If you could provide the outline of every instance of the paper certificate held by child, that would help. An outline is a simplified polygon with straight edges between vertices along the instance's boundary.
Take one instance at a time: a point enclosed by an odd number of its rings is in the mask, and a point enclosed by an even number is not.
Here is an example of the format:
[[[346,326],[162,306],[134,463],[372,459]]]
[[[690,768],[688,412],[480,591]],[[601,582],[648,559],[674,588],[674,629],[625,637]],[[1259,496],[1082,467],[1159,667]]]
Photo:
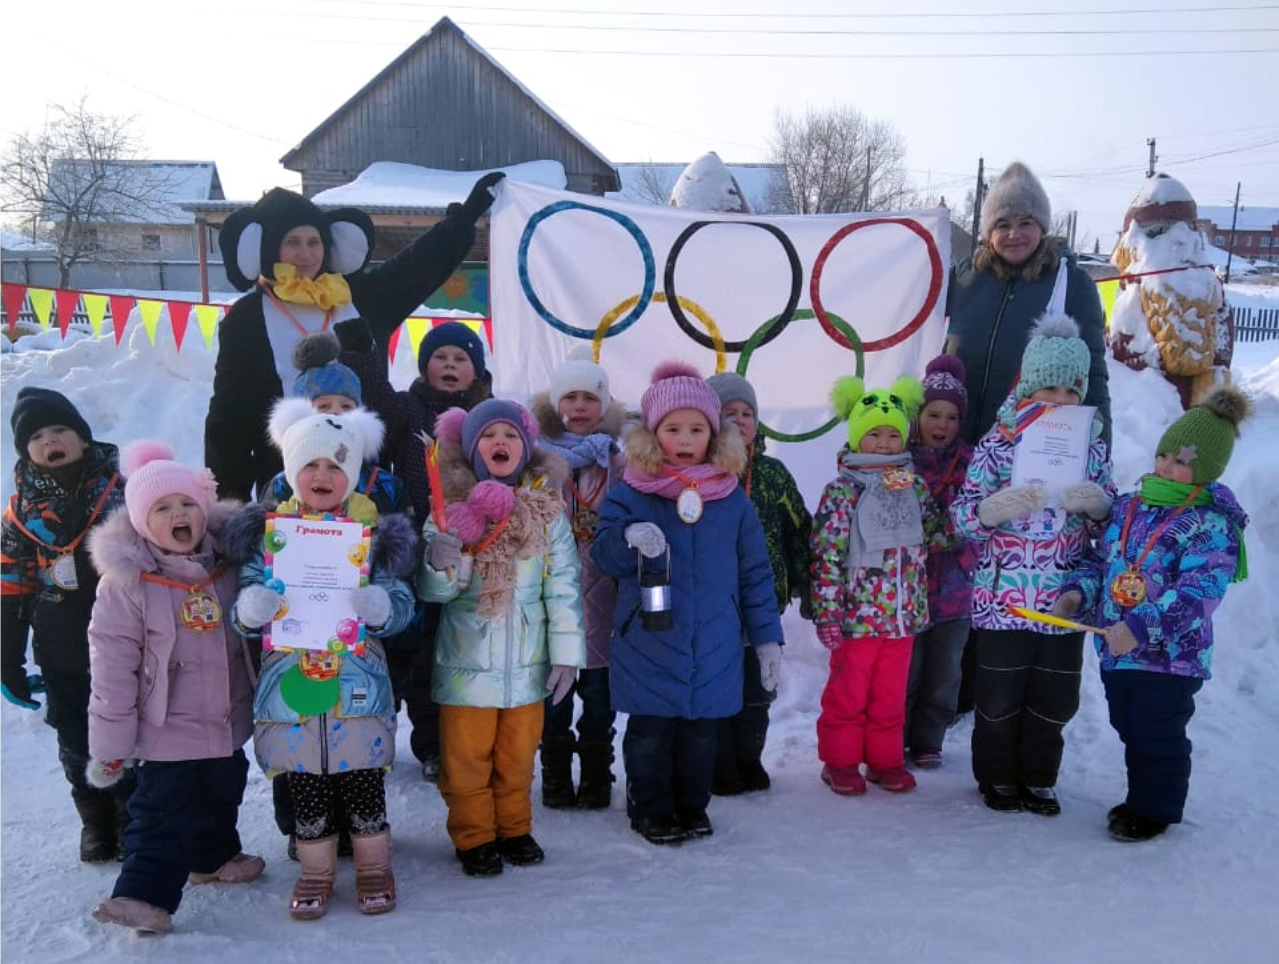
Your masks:
[[[299,649],[361,653],[364,647],[365,627],[350,602],[350,592],[369,583],[370,528],[359,522],[340,518],[322,518],[267,514],[264,557],[266,585],[285,596],[286,602],[275,616],[263,638],[264,649]]]
[[[1096,410],[1093,406],[1075,405],[1059,405],[1043,402],[1033,402],[1018,409],[1010,483],[1012,487],[1041,486],[1046,492],[1048,505],[1041,511],[1012,523],[1026,538],[1047,539],[1057,534],[1064,525],[1067,513],[1059,507],[1059,499],[1064,489],[1087,481],[1088,461],[1092,437],[1092,423]]]

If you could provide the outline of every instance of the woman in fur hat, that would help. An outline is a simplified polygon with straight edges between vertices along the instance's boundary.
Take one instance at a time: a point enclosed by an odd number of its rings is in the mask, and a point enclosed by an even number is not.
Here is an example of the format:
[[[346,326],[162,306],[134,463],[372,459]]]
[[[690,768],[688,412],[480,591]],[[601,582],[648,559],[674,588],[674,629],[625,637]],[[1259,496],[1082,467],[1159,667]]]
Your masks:
[[[1070,252],[1050,236],[1052,220],[1049,198],[1035,175],[1023,163],[1013,162],[989,189],[981,210],[981,236],[972,257],[953,267],[947,293],[948,334],[946,352],[958,356],[965,366],[968,407],[960,436],[972,445],[993,425],[1000,407],[1016,380],[1022,351],[1033,322],[1045,313],[1066,314],[1075,319],[1091,354],[1088,395],[1081,402],[1098,408],[1107,445],[1111,436],[1108,376],[1105,360],[1105,317],[1095,285]]]
[[[303,196],[278,188],[230,216],[220,231],[219,242],[229,281],[239,290],[251,292],[235,303],[219,325],[219,349],[205,431],[205,461],[217,476],[220,496],[249,501],[255,485],[260,496],[280,467],[279,456],[268,441],[266,427],[271,406],[293,379],[292,350],[302,336],[329,328],[335,322],[360,315],[369,320],[383,345],[411,311],[451,275],[473,244],[475,223],[493,202],[492,188],[504,175],[495,171],[479,179],[464,204],[450,205],[448,216],[386,263],[365,271],[374,246],[374,227],[368,215],[349,207],[325,212]]]
[[[437,419],[442,494],[448,502],[443,530],[429,517],[423,532],[428,547],[416,581],[419,598],[443,606],[437,633],[431,695],[440,706],[441,767],[438,785],[449,810],[447,828],[465,872],[475,877],[501,873],[504,860],[517,866],[540,863],[545,855],[531,833],[534,760],[543,729],[543,701],[549,693],[555,704],[565,699],[586,659],[578,553],[559,490],[567,475],[562,459],[533,447],[539,433],[530,414],[515,402],[489,398],[470,411],[452,408]]]

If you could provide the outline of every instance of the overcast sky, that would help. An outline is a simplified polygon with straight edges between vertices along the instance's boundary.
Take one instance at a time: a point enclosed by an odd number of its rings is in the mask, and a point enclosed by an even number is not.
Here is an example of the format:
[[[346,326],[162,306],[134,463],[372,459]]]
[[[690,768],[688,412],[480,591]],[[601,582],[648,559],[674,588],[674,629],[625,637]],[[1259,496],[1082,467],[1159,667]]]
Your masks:
[[[907,143],[909,171],[918,185],[958,201],[973,184],[979,156],[990,172],[1021,158],[1043,178],[1055,211],[1078,210],[1081,238],[1099,238],[1107,250],[1146,171],[1149,137],[1157,140],[1158,167],[1183,180],[1201,205],[1229,204],[1241,180],[1244,204],[1279,207],[1279,4],[1240,0],[1215,6],[1202,0],[1081,0],[1073,13],[1065,4],[1012,0],[747,0],[736,6],[721,0],[508,0],[439,4],[402,0],[229,0],[194,4],[155,0],[34,0],[8,4],[3,16],[5,81],[0,103],[0,135],[38,130],[48,102],[73,102],[84,94],[95,112],[136,116],[150,157],[216,160],[228,198],[252,199],[273,185],[299,185],[277,160],[445,14],[612,161],[688,161],[711,149],[729,162],[764,161],[775,112],[848,104],[896,124]]]

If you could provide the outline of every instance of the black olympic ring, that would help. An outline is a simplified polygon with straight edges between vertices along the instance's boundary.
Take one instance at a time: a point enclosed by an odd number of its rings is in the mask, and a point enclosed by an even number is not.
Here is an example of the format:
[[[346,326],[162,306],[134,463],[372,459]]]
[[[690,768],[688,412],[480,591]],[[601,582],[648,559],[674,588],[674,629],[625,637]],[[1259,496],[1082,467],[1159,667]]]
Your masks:
[[[717,347],[710,337],[696,329],[685,315],[675,288],[675,266],[677,257],[690,237],[702,228],[711,225],[740,224],[763,229],[779,240],[787,257],[792,273],[791,292],[787,303],[774,326],[759,344],[766,344],[781,334],[793,318],[801,295],[803,270],[798,253],[788,236],[777,226],[763,222],[751,221],[696,221],[683,230],[669,250],[664,271],[664,288],[668,308],[680,328],[702,347],[716,351]],[[750,338],[738,341],[725,341],[722,346],[725,351],[739,353],[743,351]]]

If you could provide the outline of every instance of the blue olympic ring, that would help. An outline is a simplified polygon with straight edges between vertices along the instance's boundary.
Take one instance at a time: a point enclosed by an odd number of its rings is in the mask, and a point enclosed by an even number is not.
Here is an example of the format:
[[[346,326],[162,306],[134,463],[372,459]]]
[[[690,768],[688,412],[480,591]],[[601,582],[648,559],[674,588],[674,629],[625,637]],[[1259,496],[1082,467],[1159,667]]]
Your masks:
[[[517,267],[520,284],[528,301],[541,318],[557,330],[576,337],[592,340],[596,337],[596,330],[573,326],[553,315],[543,304],[533,289],[528,270],[528,251],[534,231],[541,222],[562,211],[578,209],[602,215],[621,225],[637,243],[643,260],[644,279],[639,299],[634,308],[603,336],[610,337],[622,333],[642,315],[651,302],[656,286],[655,260],[651,244],[634,221],[619,212],[574,201],[560,201],[541,209],[530,218],[522,234],[518,248]]]

